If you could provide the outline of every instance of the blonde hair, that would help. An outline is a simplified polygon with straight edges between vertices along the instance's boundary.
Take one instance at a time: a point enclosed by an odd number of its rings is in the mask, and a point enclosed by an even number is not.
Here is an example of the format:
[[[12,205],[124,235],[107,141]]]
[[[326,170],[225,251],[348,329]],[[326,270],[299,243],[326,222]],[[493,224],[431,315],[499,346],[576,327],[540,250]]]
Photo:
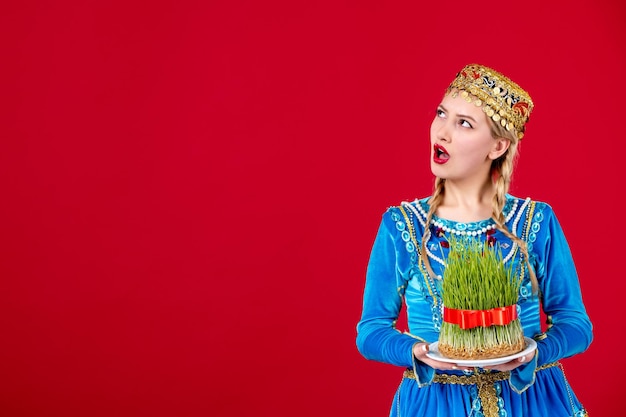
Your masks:
[[[491,133],[495,139],[502,138],[509,140],[510,144],[506,152],[491,164],[491,176],[496,190],[492,200],[492,213],[491,217],[494,221],[497,229],[506,236],[517,244],[523,256],[531,281],[533,293],[538,293],[538,284],[534,269],[530,266],[528,248],[526,242],[511,232],[506,225],[503,211],[509,189],[518,152],[519,141],[517,132],[513,129],[509,131],[498,123],[487,117],[490,123]],[[425,229],[421,244],[421,258],[430,276],[436,278],[427,255],[426,244],[431,235],[429,226],[432,219],[443,199],[445,191],[445,180],[436,176],[433,194],[429,201],[430,207],[426,217]]]

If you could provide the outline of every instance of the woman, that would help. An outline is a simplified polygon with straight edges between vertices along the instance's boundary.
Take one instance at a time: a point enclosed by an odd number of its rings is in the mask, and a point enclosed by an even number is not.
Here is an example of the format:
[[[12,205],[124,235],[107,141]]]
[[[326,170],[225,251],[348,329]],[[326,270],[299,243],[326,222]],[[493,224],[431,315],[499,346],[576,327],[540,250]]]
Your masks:
[[[508,193],[514,162],[533,104],[528,94],[510,79],[490,68],[473,64],[462,69],[448,88],[432,122],[430,136],[432,148],[431,169],[436,178],[433,196],[387,209],[373,246],[367,272],[362,315],[357,327],[357,347],[365,358],[407,367],[393,402],[390,416],[488,416],[574,416],[579,417],[588,415],[569,386],[558,360],[583,352],[592,341],[592,327],[583,303],[576,271],[566,239],[551,207],[546,203],[513,197]],[[524,274],[516,310],[525,334],[537,342],[536,350],[501,364],[479,368],[442,361],[429,354],[429,344],[438,341],[442,320],[442,278],[449,249],[447,243],[453,235],[481,241],[500,248],[505,263]],[[394,327],[404,301],[406,305],[409,333],[401,333]],[[548,329],[542,333],[540,318],[540,307],[548,317]]]

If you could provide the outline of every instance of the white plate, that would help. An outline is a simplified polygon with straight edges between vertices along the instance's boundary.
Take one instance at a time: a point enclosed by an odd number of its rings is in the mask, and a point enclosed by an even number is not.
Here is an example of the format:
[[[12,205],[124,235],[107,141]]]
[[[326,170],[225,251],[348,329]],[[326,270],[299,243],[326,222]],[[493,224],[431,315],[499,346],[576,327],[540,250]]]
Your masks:
[[[508,356],[490,359],[469,360],[453,359],[443,356],[438,349],[438,342],[431,343],[429,346],[429,352],[425,355],[432,359],[444,362],[453,363],[462,366],[481,367],[505,363],[528,354],[537,348],[537,343],[532,339],[525,336],[526,345],[525,349],[517,353]]]

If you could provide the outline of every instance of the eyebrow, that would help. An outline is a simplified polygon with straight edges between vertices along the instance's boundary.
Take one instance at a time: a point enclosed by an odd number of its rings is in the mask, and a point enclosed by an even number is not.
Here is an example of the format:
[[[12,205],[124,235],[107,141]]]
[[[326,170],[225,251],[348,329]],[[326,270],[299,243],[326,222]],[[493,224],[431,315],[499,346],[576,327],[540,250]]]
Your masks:
[[[473,121],[474,122],[476,122],[476,119],[471,116],[462,114],[456,114],[457,117],[465,119],[469,119]],[[448,111],[444,106],[440,104],[439,107],[441,109],[445,112],[448,113]]]

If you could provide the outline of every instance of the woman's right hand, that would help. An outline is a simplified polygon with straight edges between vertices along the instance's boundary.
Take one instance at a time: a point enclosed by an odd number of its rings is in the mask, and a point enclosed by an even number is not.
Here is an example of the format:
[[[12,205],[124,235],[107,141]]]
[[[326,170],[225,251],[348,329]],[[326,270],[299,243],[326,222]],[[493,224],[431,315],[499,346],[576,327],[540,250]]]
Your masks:
[[[429,347],[427,343],[416,343],[413,347],[413,354],[416,359],[430,366],[435,369],[442,370],[460,370],[462,371],[471,370],[475,369],[473,367],[461,366],[454,363],[450,363],[436,360],[425,355],[429,352]]]

